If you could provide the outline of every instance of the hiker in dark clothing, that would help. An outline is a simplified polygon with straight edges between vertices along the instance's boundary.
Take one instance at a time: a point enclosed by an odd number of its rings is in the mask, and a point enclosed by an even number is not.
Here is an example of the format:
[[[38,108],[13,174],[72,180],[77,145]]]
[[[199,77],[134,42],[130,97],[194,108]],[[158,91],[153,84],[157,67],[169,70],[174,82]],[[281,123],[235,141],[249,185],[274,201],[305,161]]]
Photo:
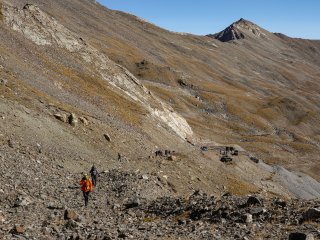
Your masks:
[[[95,165],[93,165],[90,171],[92,182],[95,187],[97,183],[97,177],[98,173],[96,168]]]

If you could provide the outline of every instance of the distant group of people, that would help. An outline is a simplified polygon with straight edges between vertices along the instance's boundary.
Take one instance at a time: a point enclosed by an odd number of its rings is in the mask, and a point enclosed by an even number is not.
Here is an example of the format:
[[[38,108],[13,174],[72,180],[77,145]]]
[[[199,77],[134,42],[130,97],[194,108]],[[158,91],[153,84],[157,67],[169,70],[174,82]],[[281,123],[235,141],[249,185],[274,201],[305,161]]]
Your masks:
[[[90,171],[91,178],[87,175],[89,174],[84,174],[80,182],[81,190],[83,193],[84,198],[85,202],[85,206],[88,206],[89,196],[92,191],[94,189],[92,188],[97,186],[97,179],[98,173],[97,168],[93,165]]]

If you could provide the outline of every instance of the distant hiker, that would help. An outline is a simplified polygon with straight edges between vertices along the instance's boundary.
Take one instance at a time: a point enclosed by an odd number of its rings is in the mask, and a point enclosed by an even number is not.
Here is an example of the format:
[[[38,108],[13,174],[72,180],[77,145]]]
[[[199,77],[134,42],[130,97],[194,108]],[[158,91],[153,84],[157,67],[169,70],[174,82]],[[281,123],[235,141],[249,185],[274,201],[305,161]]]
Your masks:
[[[120,153],[118,153],[118,161],[122,161],[122,157]]]
[[[98,185],[97,184],[97,178],[98,172],[94,164],[93,164],[91,169],[90,172],[93,185],[94,186]]]
[[[85,174],[81,180],[80,182],[82,193],[83,191],[83,194],[85,202],[85,206],[87,206],[88,205],[89,195],[92,190],[93,185],[91,180],[89,179],[88,175]]]

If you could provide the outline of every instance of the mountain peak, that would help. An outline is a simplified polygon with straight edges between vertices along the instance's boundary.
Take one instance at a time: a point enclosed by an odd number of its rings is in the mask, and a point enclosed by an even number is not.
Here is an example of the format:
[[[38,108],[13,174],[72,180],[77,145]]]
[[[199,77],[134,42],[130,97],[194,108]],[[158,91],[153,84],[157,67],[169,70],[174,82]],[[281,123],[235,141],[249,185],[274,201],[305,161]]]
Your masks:
[[[253,23],[243,18],[240,18],[239,20],[233,23],[233,24],[244,23],[249,23],[253,24]]]
[[[237,21],[233,23],[228,27],[224,30],[220,32],[215,34],[209,35],[207,36],[213,37],[223,42],[226,42],[234,40],[243,39],[247,37],[247,36],[256,37],[260,37],[266,35],[263,32],[262,28],[261,28],[257,25],[243,18],[242,18]]]
[[[240,18],[240,19],[232,24],[230,25],[234,27],[241,28],[252,31],[253,32],[257,30],[260,30],[261,32],[261,28],[257,25],[250,21],[243,18]]]

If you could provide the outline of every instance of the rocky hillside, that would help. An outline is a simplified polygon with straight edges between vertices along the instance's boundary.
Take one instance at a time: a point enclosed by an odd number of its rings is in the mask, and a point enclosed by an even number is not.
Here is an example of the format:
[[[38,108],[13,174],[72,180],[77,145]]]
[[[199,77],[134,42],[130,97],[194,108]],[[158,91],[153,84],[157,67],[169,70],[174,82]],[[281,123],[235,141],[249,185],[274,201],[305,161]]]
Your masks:
[[[189,195],[184,197],[176,195],[172,189],[173,185],[164,177],[151,173],[127,171],[115,169],[105,170],[101,168],[97,184],[91,194],[88,207],[84,207],[84,202],[80,193],[78,183],[80,174],[71,172],[62,165],[58,165],[36,148],[30,148],[11,142],[9,146],[1,146],[1,162],[0,175],[7,181],[1,185],[0,237],[5,240],[10,239],[183,239],[285,239],[293,240],[302,239],[312,240],[320,238],[320,217],[319,200],[306,201],[298,200],[287,200],[279,197],[267,198],[261,195],[236,197],[226,192],[219,196],[207,194],[199,190],[191,191]],[[127,165],[122,163],[122,168]]]
[[[220,33],[204,36],[198,36],[167,31],[132,15],[108,9],[91,0],[9,0],[0,3],[0,172],[1,176],[0,221],[0,238],[51,239],[115,239],[120,238],[143,239],[268,239],[296,239],[300,236],[310,239],[319,237],[319,203],[315,199],[320,197],[319,135],[320,42],[287,37],[281,34],[273,34],[251,22],[241,19]],[[101,173],[98,186],[93,192],[90,206],[85,210],[78,184],[83,172],[88,172],[93,162]],[[231,145],[240,152],[228,163],[220,161],[222,150]]]

